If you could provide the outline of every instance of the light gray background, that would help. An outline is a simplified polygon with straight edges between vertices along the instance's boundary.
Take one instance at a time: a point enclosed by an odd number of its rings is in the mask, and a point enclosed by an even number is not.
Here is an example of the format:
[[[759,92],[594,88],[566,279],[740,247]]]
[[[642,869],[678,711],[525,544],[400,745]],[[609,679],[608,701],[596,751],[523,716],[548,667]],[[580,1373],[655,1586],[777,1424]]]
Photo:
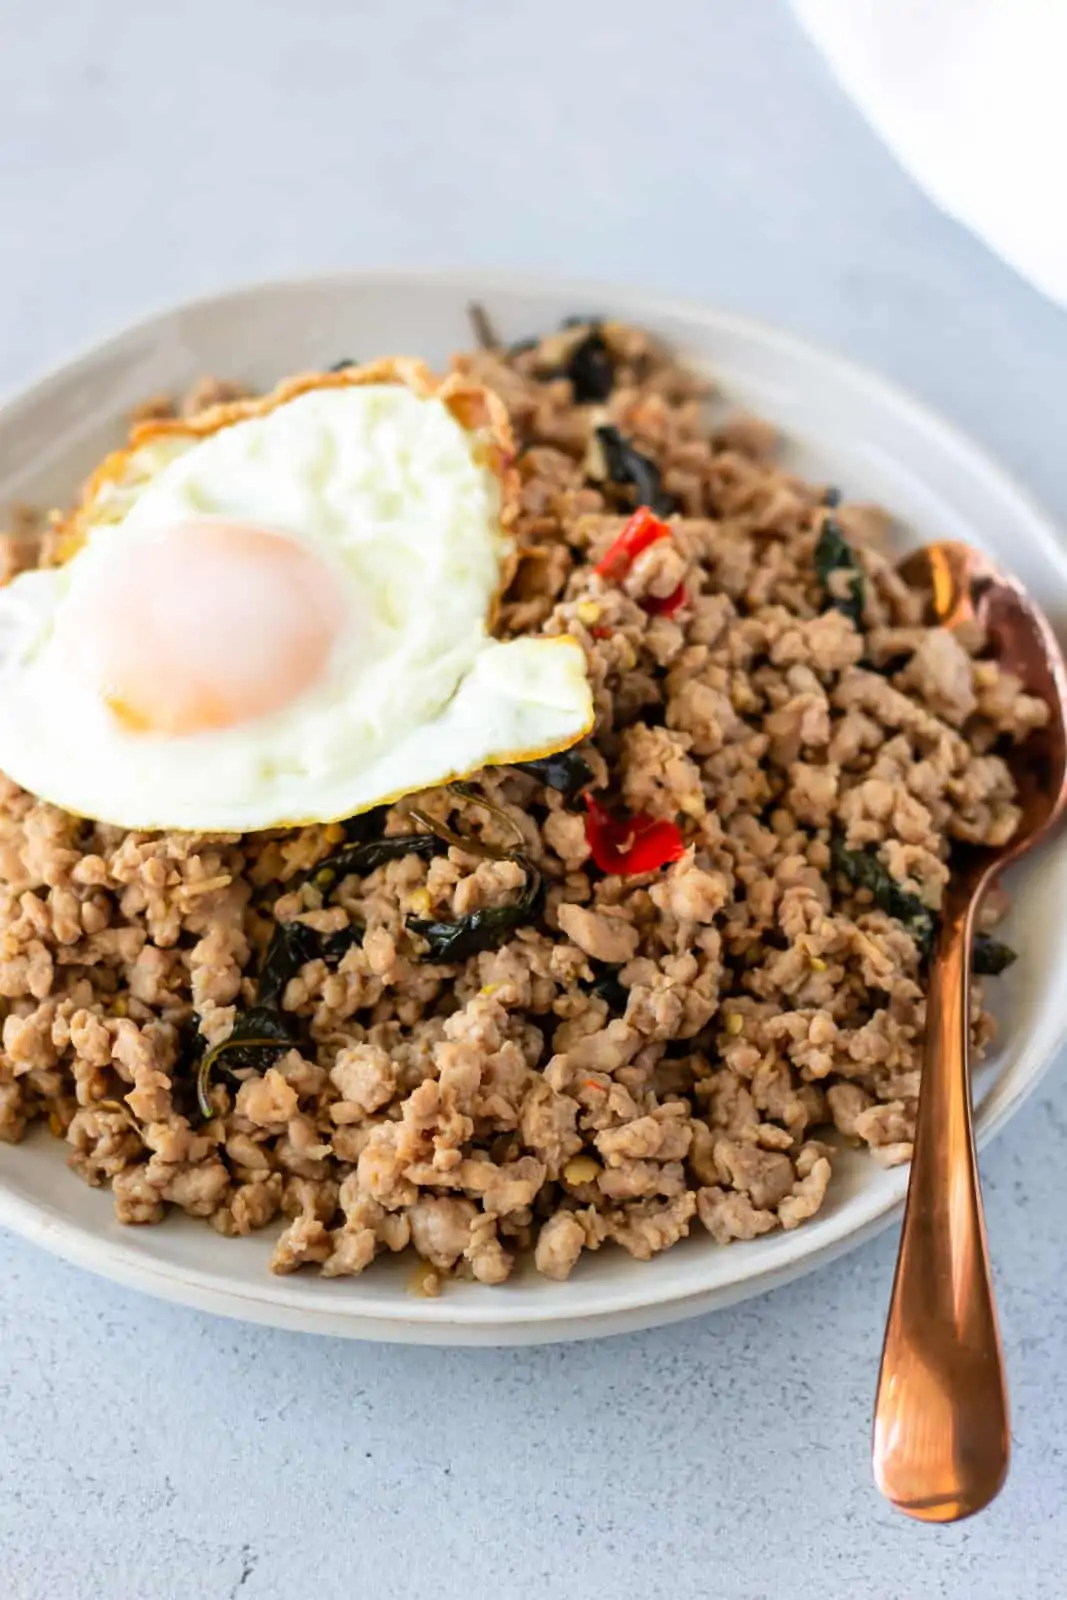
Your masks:
[[[496,0],[182,0],[0,0],[0,387],[9,389],[146,309],[238,280],[334,266],[394,264],[488,265],[594,275],[694,296],[784,323],[874,364],[950,414],[1010,464],[1067,523],[1063,454],[1067,320],[922,199],[837,91],[779,0]],[[801,1284],[700,1322],[592,1346],[472,1353],[360,1346],[243,1327],[160,1305],[89,1278],[6,1236],[0,1239],[0,1591],[13,1600],[511,1599],[635,1595],[654,1600],[1042,1599],[1067,1594],[1065,1324],[1067,1081],[1058,1073],[982,1162],[1014,1400],[1016,1463],[1004,1496],[980,1521],[942,1532],[908,1525],[881,1505],[868,1477],[868,1417],[894,1246],[887,1237]]]

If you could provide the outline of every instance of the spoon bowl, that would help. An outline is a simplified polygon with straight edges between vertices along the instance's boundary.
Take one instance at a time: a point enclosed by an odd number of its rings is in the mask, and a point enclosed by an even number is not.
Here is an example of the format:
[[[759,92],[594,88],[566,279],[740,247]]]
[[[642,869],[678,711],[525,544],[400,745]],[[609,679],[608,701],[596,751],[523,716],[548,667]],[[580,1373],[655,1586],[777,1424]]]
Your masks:
[[[922,1075],[909,1186],[875,1405],[872,1464],[879,1489],[895,1506],[921,1521],[948,1522],[976,1513],[996,1495],[1006,1476],[1010,1447],[1006,1382],[992,1289],[973,1135],[970,1092],[970,953],[982,897],[994,878],[1051,833],[1067,810],[1067,664],[1048,620],[1015,579],[999,571],[984,555],[960,542],[942,542],[909,556],[900,571],[909,582],[929,590],[934,618],[949,631],[981,629],[988,655],[1047,707],[1047,721],[1005,755],[1016,785],[1020,819],[1011,839],[1000,848],[967,846],[953,851],[929,980]]]

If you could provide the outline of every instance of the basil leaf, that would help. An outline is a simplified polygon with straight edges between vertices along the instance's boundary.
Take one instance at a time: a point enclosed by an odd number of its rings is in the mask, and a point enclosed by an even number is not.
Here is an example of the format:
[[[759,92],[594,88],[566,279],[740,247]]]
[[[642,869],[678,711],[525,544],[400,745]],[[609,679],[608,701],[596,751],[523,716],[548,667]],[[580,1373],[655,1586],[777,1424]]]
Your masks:
[[[611,1013],[623,1014],[628,1004],[629,989],[620,982],[618,974],[621,969],[615,965],[605,965],[595,978],[589,991],[606,1002]],[[593,962],[594,971],[601,963]]]
[[[882,863],[874,849],[849,850],[838,835],[831,843],[831,864],[855,886],[870,892],[876,906],[902,924],[915,940],[923,959],[927,959],[932,949],[938,925],[938,918],[918,897],[901,888]]]
[[[272,1006],[258,1005],[237,1014],[230,1034],[204,1054],[197,1070],[197,1097],[200,1110],[206,1120],[215,1114],[207,1093],[212,1075],[217,1069],[232,1079],[234,1074],[245,1069],[261,1072],[282,1054],[297,1045],[298,1040],[293,1022]]]
[[[350,875],[366,876],[388,861],[415,854],[428,859],[444,853],[449,846],[433,834],[403,834],[347,844],[334,854],[326,858],[309,871],[305,880],[324,895],[329,895],[341,880]]]
[[[972,970],[975,975],[984,976],[996,976],[1003,972],[1017,960],[1017,953],[1008,945],[985,934],[977,934],[972,949]]]
[[[305,963],[317,957],[320,953],[321,937],[315,930],[298,921],[275,923],[258,981],[257,995],[260,1006],[275,1006],[280,1000],[289,981]]]
[[[902,889],[889,873],[873,849],[848,850],[838,836],[831,843],[832,866],[846,877],[856,887],[868,890],[879,908],[900,922],[913,937],[924,960],[929,958],[940,926],[940,918],[914,895]],[[977,976],[998,976],[1016,961],[1017,953],[1008,945],[985,934],[977,934],[972,947],[972,971]]]
[[[677,500],[662,489],[662,476],[658,466],[626,440],[615,426],[606,425],[596,428],[596,434],[602,448],[609,480],[616,484],[631,485],[635,488],[637,505],[646,505],[657,515],[668,515],[677,509]]]
[[[514,929],[533,920],[540,908],[543,884],[540,870],[525,857],[515,854],[504,858],[519,862],[527,872],[527,883],[518,902],[508,906],[483,908],[453,920],[409,919],[406,925],[410,931],[425,940],[429,947],[427,959],[440,962],[460,962],[477,953],[497,948]]]
[[[362,942],[364,930],[357,923],[325,935],[300,921],[276,922],[258,979],[257,996],[259,1005],[277,1006],[290,979],[296,975],[304,964],[320,958],[330,964],[337,963],[349,948]]]
[[[518,770],[536,778],[547,786],[553,788],[570,797],[593,781],[593,771],[583,757],[574,750],[567,750],[542,758],[514,764]]]
[[[359,924],[351,923],[348,927],[320,936],[321,940],[319,956],[329,964],[339,962],[350,947],[362,945],[365,930]]]
[[[614,362],[608,347],[598,328],[593,327],[586,337],[577,344],[571,353],[564,368],[564,374],[571,382],[575,404],[605,401],[611,394],[614,383]]]
[[[862,628],[865,593],[865,577],[853,551],[834,518],[826,517],[814,553],[814,566],[817,577],[828,593],[828,609],[835,609],[847,616],[858,630]],[[831,591],[829,581],[832,573],[843,570],[851,572],[847,597],[838,597]]]
[[[365,843],[384,836],[384,827],[388,806],[381,805],[343,820],[341,824],[344,831],[346,843]]]

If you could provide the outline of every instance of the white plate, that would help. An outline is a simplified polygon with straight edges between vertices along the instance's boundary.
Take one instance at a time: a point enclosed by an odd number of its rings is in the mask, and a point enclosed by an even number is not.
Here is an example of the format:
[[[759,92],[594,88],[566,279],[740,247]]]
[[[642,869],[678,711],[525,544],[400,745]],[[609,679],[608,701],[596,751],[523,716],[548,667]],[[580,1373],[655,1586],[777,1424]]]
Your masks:
[[[910,543],[949,535],[974,541],[1018,573],[1061,625],[1067,612],[1067,556],[1050,521],[981,451],[917,403],[864,371],[775,331],[714,312],[599,286],[466,275],[353,274],[255,287],[180,307],[144,322],[60,369],[0,411],[0,506],[13,499],[65,503],[84,472],[115,443],[124,414],[148,393],[180,388],[206,371],[266,386],[282,375],[338,360],[402,351],[442,364],[451,350],[471,343],[465,305],[480,299],[508,340],[552,327],[571,312],[594,312],[634,320],[665,336],[694,363],[714,373],[729,397],[779,422],[791,437],[790,456],[800,469],[893,508]],[[905,1171],[882,1172],[866,1156],[851,1156],[838,1168],[825,1209],[798,1231],[719,1249],[702,1233],[645,1265],[614,1249],[586,1257],[568,1284],[547,1283],[527,1268],[502,1289],[458,1284],[434,1301],[410,1293],[407,1265],[384,1262],[359,1279],[274,1278],[267,1271],[270,1239],[224,1240],[202,1223],[176,1217],[154,1228],[121,1228],[114,1222],[109,1194],[88,1189],[64,1167],[63,1148],[46,1135],[0,1149],[0,1222],[81,1266],[154,1294],[239,1318],[350,1337],[456,1344],[518,1343],[586,1337],[674,1320],[761,1292],[840,1254],[890,1221],[904,1196]],[[1067,988],[1061,976],[1067,952],[1067,839],[1062,839],[1019,879],[1010,935],[1022,958],[1002,986],[1002,1048],[979,1080],[978,1138],[985,1141],[1018,1109],[1067,1037]]]

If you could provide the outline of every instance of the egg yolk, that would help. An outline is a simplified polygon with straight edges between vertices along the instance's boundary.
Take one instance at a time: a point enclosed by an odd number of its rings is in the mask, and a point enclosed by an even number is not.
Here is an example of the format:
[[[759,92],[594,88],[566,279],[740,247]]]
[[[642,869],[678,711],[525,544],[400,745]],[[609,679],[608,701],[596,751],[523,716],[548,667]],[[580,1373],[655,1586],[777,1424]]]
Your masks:
[[[234,521],[207,519],[186,522],[124,547],[107,572],[71,600],[70,619],[81,665],[92,674],[104,701],[127,728],[156,734],[187,735],[227,728],[278,711],[313,686],[323,675],[346,614],[334,574],[312,551],[286,535]]]

